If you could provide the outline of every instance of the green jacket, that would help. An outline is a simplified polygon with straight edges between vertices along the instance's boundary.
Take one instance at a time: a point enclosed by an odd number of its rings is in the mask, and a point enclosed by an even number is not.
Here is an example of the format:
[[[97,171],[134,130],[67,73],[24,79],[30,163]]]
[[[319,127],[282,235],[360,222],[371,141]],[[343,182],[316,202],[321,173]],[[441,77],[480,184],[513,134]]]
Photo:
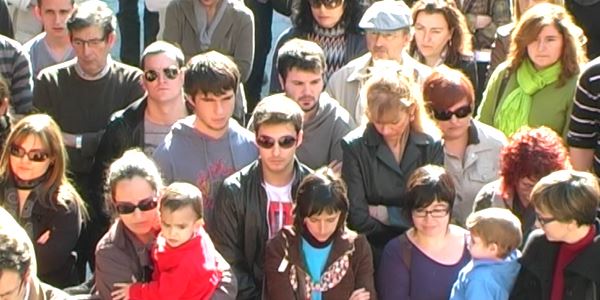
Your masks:
[[[565,138],[568,131],[568,125],[577,82],[578,76],[573,76],[563,86],[558,87],[556,82],[545,87],[533,95],[532,105],[528,121],[528,125],[532,127],[547,126]],[[494,72],[490,78],[477,114],[477,119],[483,123],[493,126],[495,116],[498,109],[504,100],[518,85],[516,78],[516,74],[510,74],[504,90],[499,92],[501,83],[508,71],[508,63],[502,63]],[[499,98],[498,93],[502,93]],[[499,99],[500,103],[496,103]]]

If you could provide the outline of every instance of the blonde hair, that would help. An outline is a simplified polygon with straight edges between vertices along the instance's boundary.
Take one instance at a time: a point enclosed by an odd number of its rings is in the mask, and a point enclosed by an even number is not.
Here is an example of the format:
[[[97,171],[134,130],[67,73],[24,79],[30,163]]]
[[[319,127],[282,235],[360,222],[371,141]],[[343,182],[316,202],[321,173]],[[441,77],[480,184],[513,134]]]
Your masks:
[[[519,247],[523,239],[520,220],[508,209],[492,207],[475,212],[469,215],[466,221],[466,226],[472,235],[479,237],[487,245],[495,243],[498,248],[497,258],[505,258],[511,252]]]

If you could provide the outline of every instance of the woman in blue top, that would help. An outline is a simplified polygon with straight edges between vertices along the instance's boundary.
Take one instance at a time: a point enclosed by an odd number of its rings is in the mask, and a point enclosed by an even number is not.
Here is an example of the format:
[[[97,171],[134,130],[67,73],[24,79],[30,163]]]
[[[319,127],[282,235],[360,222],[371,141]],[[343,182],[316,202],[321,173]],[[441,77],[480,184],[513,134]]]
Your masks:
[[[328,299],[377,299],[373,278],[374,272],[370,247],[365,237],[349,230],[344,226],[349,205],[344,182],[335,176],[330,169],[324,168],[305,178],[299,187],[296,196],[296,206],[294,210],[294,223],[292,227],[283,228],[267,245],[264,268],[266,288],[265,293],[267,299],[309,299],[313,300]]]

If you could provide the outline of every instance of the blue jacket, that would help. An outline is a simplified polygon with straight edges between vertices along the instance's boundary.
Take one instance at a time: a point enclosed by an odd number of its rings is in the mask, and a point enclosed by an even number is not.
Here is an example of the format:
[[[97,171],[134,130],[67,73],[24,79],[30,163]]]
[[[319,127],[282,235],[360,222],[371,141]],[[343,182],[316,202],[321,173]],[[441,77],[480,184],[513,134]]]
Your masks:
[[[461,270],[451,292],[450,300],[457,300],[466,299],[470,300],[485,299],[493,300],[508,299],[510,293],[521,266],[517,260],[520,256],[519,250],[514,250],[502,261],[495,261],[474,259]]]

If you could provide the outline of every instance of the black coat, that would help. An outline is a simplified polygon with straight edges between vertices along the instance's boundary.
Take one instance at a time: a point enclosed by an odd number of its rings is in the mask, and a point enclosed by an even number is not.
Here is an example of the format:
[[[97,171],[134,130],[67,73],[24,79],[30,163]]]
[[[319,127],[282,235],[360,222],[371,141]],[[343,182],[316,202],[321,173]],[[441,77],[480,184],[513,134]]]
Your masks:
[[[218,192],[211,222],[206,224],[209,233],[217,249],[231,266],[238,281],[238,294],[237,299],[260,299],[262,291],[264,272],[264,263],[266,243],[269,238],[267,207],[268,199],[263,184],[262,172],[260,160],[257,160],[229,177],[224,181]],[[292,185],[292,195],[295,195],[298,186],[304,177],[312,172],[309,168],[303,165],[296,160],[294,164],[294,181]]]
[[[550,299],[554,267],[561,243],[548,241],[542,230],[536,230],[530,234],[527,244],[520,259],[521,269],[515,282],[510,298],[514,300],[543,300]],[[564,287],[563,300],[600,300],[600,224],[596,223],[596,234],[592,244],[576,257],[564,270]]]

